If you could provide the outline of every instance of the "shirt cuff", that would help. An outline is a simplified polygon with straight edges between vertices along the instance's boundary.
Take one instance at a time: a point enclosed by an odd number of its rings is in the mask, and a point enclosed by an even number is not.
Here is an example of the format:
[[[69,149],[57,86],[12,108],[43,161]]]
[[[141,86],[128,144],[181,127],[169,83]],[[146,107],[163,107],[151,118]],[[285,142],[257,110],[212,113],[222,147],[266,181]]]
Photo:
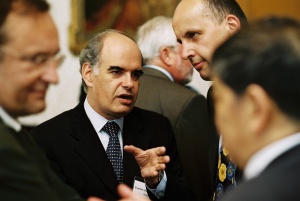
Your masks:
[[[155,197],[159,199],[164,196],[166,188],[167,180],[167,174],[166,176],[165,171],[163,171],[164,175],[162,179],[156,188],[157,189],[152,189],[148,188],[147,184],[146,186],[147,188],[154,196],[155,194]]]

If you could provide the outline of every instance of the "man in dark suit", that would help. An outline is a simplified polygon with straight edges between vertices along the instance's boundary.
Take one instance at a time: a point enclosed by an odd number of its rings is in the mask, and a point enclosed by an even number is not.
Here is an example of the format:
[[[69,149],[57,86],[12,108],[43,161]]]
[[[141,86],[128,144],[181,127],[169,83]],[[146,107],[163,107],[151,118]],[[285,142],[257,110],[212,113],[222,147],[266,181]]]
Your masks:
[[[224,143],[228,148],[234,161],[244,170],[243,181],[223,197],[222,201],[261,201],[270,200],[274,201],[293,200],[299,200],[300,178],[300,125],[300,84],[299,80],[300,74],[300,22],[291,19],[280,17],[270,17],[253,23],[243,28],[217,49],[212,60],[214,88],[213,94],[216,112],[216,124],[224,139]],[[121,195],[128,201],[144,201],[124,186],[120,186]]]
[[[61,181],[52,170],[46,158],[39,148],[30,134],[23,129],[17,119],[20,115],[21,116],[42,112],[45,108],[45,97],[48,85],[58,83],[57,67],[62,63],[64,57],[59,51],[59,45],[57,29],[49,12],[49,7],[48,3],[42,0],[0,0],[0,28],[1,32],[0,37],[0,200],[3,201],[67,201],[83,201],[79,194]]]
[[[200,200],[206,200],[211,197],[213,190],[213,180],[210,176],[208,153],[209,137],[209,119],[206,104],[206,99],[202,96],[183,86],[191,80],[192,76],[193,68],[190,62],[181,58],[181,46],[177,41],[172,28],[172,18],[168,18],[163,16],[158,16],[148,21],[138,29],[136,40],[142,53],[144,62],[143,70],[145,74],[141,77],[138,97],[136,102],[136,106],[162,114],[170,119],[175,135],[179,154],[184,172],[188,183],[193,190],[197,192]]]
[[[68,184],[75,188],[83,197],[98,196],[104,199],[113,200],[118,199],[117,189],[118,183],[124,183],[132,187],[137,176],[144,178],[147,186],[148,194],[152,199],[176,200],[183,200],[187,198],[176,195],[173,191],[184,191],[180,182],[185,183],[180,164],[174,134],[169,120],[161,115],[134,107],[139,87],[139,79],[142,74],[142,56],[137,44],[127,36],[120,32],[113,30],[108,30],[96,35],[82,51],[80,56],[81,72],[87,94],[87,98],[72,110],[63,113],[36,127],[33,131],[34,136],[46,153],[55,172]],[[108,122],[114,122],[119,129],[116,134],[118,147],[114,147],[121,155],[121,160],[109,159],[110,133],[104,129]],[[125,145],[135,145],[133,146],[125,146],[124,150],[120,148]],[[113,165],[117,162],[117,166]]]
[[[246,17],[242,10],[236,1],[232,0],[224,0],[220,1],[216,0],[183,0],[178,4],[173,17],[173,28],[179,43],[182,44],[182,58],[190,60],[194,67],[199,73],[202,79],[209,81],[211,78],[211,60],[213,53],[217,47],[232,35],[238,31],[240,27],[247,23]],[[226,192],[217,187],[222,184],[224,175],[218,173],[223,172],[219,170],[219,164],[226,164],[225,160],[219,161],[222,151],[222,138],[220,138],[214,124],[214,110],[212,96],[211,96],[213,87],[209,88],[207,96],[207,103],[212,131],[209,141],[209,161],[211,176],[213,179],[215,194],[215,199],[219,198]],[[226,186],[230,188],[236,184],[234,179],[231,183]]]
[[[238,185],[236,189],[224,196],[224,201],[241,200],[245,201],[260,200],[298,200],[300,187],[300,157],[300,109],[299,105],[300,99],[300,84],[299,80],[300,74],[300,22],[290,19],[281,17],[269,17],[258,21],[244,28],[218,48],[213,56],[214,86],[213,96],[215,101],[216,117],[216,124],[224,139],[224,143],[230,152],[233,159],[243,170],[243,182]]]

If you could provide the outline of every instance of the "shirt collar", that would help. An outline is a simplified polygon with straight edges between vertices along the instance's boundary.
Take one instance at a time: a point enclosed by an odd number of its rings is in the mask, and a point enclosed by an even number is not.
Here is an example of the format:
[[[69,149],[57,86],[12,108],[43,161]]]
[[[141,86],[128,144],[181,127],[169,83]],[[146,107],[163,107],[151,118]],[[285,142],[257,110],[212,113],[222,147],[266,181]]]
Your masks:
[[[142,67],[145,68],[151,68],[159,71],[166,75],[172,82],[174,82],[174,78],[172,76],[168,71],[161,67],[153,65],[148,65],[148,64]]]
[[[109,120],[108,120],[99,114],[94,110],[93,109],[89,104],[86,97],[84,104],[84,109],[95,130],[98,133],[102,128]],[[124,117],[121,118],[112,120],[115,121],[119,126],[122,133],[123,127]]]
[[[21,124],[13,118],[0,106],[0,117],[6,125],[10,127],[16,131],[17,132],[21,131]]]
[[[251,179],[257,176],[276,158],[283,153],[296,146],[300,143],[300,132],[295,134],[294,134],[277,141],[265,147],[254,154],[247,163],[245,168],[244,171],[244,178],[247,180]]]

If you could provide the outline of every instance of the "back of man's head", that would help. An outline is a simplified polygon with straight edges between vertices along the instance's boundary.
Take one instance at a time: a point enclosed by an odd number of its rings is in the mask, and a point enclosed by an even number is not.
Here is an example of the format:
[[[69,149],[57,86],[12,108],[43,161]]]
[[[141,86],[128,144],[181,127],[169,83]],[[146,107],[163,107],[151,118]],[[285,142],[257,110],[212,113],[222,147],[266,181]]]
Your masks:
[[[283,113],[295,119],[300,120],[300,84],[299,80],[300,74],[300,23],[289,18],[271,17],[259,21],[243,28],[235,35],[218,48],[213,57],[213,69],[215,74],[238,95],[242,95],[250,84],[256,84],[262,87],[278,106]]]
[[[193,72],[192,64],[187,60],[183,60],[181,57],[182,46],[178,43],[174,32],[172,26],[172,18],[167,17],[163,16],[158,16],[151,19],[144,24],[138,29],[136,39],[138,45],[141,51],[143,56],[143,60],[144,64],[149,65],[154,65],[168,71],[176,83],[184,85],[191,81]]]
[[[162,16],[158,16],[148,21],[140,27],[139,28],[137,32],[136,39],[138,45],[142,53],[145,65],[146,64],[150,64],[152,60],[153,59],[159,56],[160,49],[165,46],[166,47],[171,47],[176,48],[177,44],[176,36],[175,35],[172,26],[172,18],[170,18]]]

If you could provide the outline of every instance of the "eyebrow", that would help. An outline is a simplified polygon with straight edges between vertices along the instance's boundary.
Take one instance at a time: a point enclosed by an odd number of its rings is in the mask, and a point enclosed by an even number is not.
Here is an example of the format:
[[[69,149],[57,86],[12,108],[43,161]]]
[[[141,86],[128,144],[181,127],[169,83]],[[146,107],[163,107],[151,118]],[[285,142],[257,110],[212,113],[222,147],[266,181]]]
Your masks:
[[[124,68],[123,68],[119,66],[111,66],[108,68],[108,72],[109,71],[115,70],[124,71]],[[141,75],[144,73],[142,70],[134,70],[133,72],[137,73]]]
[[[107,69],[109,70],[107,71],[116,70],[124,71],[124,68],[122,68],[119,66],[111,66]]]
[[[138,75],[143,75],[145,73],[141,70],[136,70],[133,72],[140,74]]]

